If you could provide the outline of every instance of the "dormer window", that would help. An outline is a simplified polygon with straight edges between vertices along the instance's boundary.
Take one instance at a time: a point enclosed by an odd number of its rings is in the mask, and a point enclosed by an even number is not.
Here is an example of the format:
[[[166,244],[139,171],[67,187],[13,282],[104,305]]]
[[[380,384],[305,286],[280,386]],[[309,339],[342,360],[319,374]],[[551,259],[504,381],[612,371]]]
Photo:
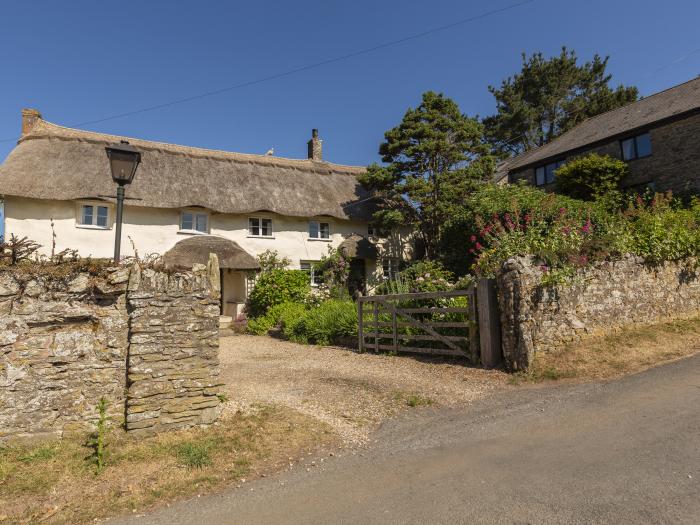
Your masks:
[[[330,224],[326,222],[313,221],[309,221],[309,239],[330,240]]]
[[[77,226],[86,228],[103,229],[109,229],[109,208],[107,205],[91,204],[80,204],[78,208]]]
[[[273,237],[272,219],[267,218],[253,217],[249,217],[249,237]]]
[[[208,226],[208,214],[205,212],[182,211],[180,217],[180,232],[185,233],[208,233],[209,230]]]

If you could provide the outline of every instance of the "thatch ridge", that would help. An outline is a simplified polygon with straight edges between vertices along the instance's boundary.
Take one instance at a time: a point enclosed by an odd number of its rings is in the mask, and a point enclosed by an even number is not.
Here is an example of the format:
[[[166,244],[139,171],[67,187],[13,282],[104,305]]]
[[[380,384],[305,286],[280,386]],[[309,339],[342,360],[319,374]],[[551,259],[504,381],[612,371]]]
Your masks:
[[[365,170],[361,167],[346,166],[306,159],[291,159],[190,147],[67,128],[39,119],[0,166],[0,195],[52,200],[69,200],[101,198],[115,193],[104,148],[106,144],[127,140],[142,152],[142,161],[132,185],[127,188],[128,205],[158,208],[202,207],[218,213],[244,214],[262,211],[297,217],[328,216],[343,219],[369,220],[371,213],[372,199],[359,183],[356,176]]]

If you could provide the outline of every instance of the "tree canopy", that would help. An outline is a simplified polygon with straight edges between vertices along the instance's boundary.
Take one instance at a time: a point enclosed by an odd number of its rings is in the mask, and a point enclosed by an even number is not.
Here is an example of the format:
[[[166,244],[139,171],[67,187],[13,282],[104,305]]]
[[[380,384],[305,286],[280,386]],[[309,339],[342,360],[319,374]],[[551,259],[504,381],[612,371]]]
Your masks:
[[[559,55],[546,59],[539,51],[529,58],[523,53],[521,71],[503,81],[499,89],[489,85],[489,91],[496,97],[497,113],[484,119],[486,133],[495,150],[505,156],[516,154],[544,145],[585,119],[632,102],[638,99],[638,91],[636,87],[619,86],[614,89],[610,87],[611,74],[605,74],[609,57],[602,58],[596,54],[590,62],[578,66],[576,53],[564,47]]]
[[[409,108],[400,124],[385,133],[385,140],[378,149],[385,165],[372,164],[359,181],[378,198],[379,208],[373,219],[382,226],[392,227],[402,225],[414,227],[424,244],[427,258],[438,257],[443,225],[467,195],[472,191],[479,181],[486,180],[492,173],[494,161],[483,138],[483,126],[478,120],[462,114],[454,101],[444,95],[429,91],[423,94],[421,104],[415,109]]]

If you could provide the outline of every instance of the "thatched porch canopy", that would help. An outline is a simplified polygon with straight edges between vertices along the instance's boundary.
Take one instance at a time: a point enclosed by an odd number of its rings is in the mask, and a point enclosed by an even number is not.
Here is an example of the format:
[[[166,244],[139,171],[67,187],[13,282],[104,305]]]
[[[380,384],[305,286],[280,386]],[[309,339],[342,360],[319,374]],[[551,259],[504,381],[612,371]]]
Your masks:
[[[339,245],[339,249],[346,257],[364,259],[377,259],[378,257],[377,247],[366,238],[358,234],[352,234]]]
[[[167,267],[178,268],[191,268],[195,263],[207,264],[210,253],[215,253],[219,261],[219,267],[223,269],[242,270],[258,270],[260,267],[256,259],[242,248],[236,242],[218,236],[208,235],[197,235],[183,239],[163,255],[163,262]]]

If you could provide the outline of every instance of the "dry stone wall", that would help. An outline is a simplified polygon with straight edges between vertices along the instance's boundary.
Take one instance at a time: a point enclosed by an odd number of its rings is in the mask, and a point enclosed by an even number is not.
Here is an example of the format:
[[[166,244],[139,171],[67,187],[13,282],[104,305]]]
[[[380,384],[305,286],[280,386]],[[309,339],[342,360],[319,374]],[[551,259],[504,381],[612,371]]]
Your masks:
[[[700,312],[700,271],[697,267],[697,261],[668,262],[661,266],[652,267],[637,257],[629,256],[618,261],[600,263],[580,271],[572,283],[563,285],[546,287],[541,285],[543,270],[532,258],[521,257],[509,259],[497,277],[497,283],[501,316],[502,349],[506,366],[512,370],[525,370],[536,352],[544,352],[580,338],[585,334],[605,331],[638,323],[648,323],[667,318],[682,317]]]
[[[197,265],[191,274],[170,275],[136,268],[132,271],[127,294],[127,303],[130,314],[130,341],[128,361],[128,388],[126,410],[126,428],[131,431],[152,432],[213,422],[218,416],[220,402],[217,396],[219,387],[218,336],[220,283],[218,267]]]
[[[0,271],[0,440],[15,437],[58,435],[91,427],[96,417],[95,406],[101,397],[106,397],[114,423],[125,422],[127,430],[149,432],[209,423],[218,415],[218,309],[220,289],[216,257],[206,267],[200,265],[191,272],[172,275],[134,267],[105,269],[97,276],[82,272],[67,279],[46,275],[33,276],[11,271]]]

